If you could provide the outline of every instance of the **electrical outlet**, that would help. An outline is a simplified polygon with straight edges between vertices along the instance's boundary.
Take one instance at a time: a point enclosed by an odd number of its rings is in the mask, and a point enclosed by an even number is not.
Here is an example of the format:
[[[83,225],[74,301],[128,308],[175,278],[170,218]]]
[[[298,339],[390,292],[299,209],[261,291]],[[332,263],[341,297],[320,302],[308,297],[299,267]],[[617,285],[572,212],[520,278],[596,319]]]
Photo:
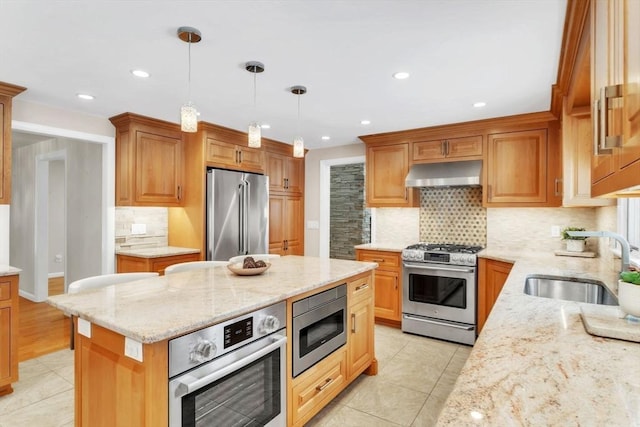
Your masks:
[[[62,263],[63,259],[63,258],[62,254],[56,254],[54,260],[55,263]]]
[[[88,321],[81,318],[78,318],[77,323],[78,333],[89,338],[91,338],[91,322]]]
[[[125,343],[124,354],[129,357],[140,362],[143,362],[143,347],[141,342],[132,339],[125,336]]]
[[[137,235],[146,234],[146,224],[142,224],[138,223],[139,224],[134,223],[131,227],[131,234],[133,235]]]
[[[560,227],[558,226],[552,226],[551,229],[551,237],[560,237]]]

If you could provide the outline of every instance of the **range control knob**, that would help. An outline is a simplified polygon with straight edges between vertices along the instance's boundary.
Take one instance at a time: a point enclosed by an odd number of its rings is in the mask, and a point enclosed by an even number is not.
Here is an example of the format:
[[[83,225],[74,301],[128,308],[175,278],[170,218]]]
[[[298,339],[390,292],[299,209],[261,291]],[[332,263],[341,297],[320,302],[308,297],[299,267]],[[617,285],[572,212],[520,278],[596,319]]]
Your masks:
[[[190,359],[192,362],[201,363],[209,360],[215,356],[217,349],[216,345],[212,342],[208,340],[201,339],[193,348],[190,354]]]
[[[280,323],[279,319],[275,316],[271,315],[267,315],[262,322],[260,328],[261,332],[266,334],[274,332],[280,328]]]

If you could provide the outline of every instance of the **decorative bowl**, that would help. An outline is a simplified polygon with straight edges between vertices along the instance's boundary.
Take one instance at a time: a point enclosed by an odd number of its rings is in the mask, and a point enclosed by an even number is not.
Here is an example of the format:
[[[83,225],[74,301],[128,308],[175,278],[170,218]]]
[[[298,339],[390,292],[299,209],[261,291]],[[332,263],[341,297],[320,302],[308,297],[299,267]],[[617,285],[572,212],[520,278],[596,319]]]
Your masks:
[[[624,313],[629,314],[636,317],[640,317],[640,285],[635,284],[619,280],[618,283],[618,301],[621,308]]]
[[[265,263],[266,265],[265,267],[249,268],[243,268],[243,263],[236,263],[234,264],[227,264],[227,268],[235,274],[243,276],[250,276],[257,275],[261,274],[270,268],[271,264],[269,263]]]

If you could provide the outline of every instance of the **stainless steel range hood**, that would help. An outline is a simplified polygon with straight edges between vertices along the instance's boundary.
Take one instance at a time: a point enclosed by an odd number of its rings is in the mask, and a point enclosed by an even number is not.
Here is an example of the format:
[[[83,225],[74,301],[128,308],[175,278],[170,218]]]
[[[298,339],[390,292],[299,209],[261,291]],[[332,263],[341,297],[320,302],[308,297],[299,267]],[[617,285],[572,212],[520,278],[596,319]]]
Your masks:
[[[479,160],[475,161],[469,161],[423,164],[416,164],[412,166],[406,178],[405,182],[407,187],[436,187],[459,186],[480,186],[480,178],[482,166],[482,161]]]

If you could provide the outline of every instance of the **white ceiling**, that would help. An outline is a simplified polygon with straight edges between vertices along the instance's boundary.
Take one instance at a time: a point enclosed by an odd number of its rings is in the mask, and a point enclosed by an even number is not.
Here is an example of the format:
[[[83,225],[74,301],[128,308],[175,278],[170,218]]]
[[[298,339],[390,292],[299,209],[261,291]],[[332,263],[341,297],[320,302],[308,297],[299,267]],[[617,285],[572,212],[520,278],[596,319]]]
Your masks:
[[[194,26],[202,32],[202,42],[192,45],[192,99],[201,114],[201,120],[244,131],[254,115],[272,126],[262,135],[291,144],[297,130],[297,98],[287,90],[293,85],[305,85],[309,92],[301,97],[300,131],[309,149],[354,143],[362,135],[545,110],[550,108],[551,86],[556,80],[566,0],[320,0],[138,1],[0,0],[0,81],[28,87],[19,99],[65,108],[107,118],[128,111],[178,123],[180,106],[187,101],[188,45],[176,36],[178,26]],[[243,68],[250,59],[264,62],[267,71],[257,76],[257,113],[253,107],[253,75]],[[146,69],[152,76],[145,80],[131,76],[130,69]],[[408,71],[412,77],[401,81],[390,77],[395,71]],[[82,101],[75,96],[81,91],[96,95],[93,101]],[[471,107],[478,100],[488,104],[480,109]],[[372,121],[368,126],[359,124],[363,118]],[[321,141],[323,135],[330,135],[330,141]]]

